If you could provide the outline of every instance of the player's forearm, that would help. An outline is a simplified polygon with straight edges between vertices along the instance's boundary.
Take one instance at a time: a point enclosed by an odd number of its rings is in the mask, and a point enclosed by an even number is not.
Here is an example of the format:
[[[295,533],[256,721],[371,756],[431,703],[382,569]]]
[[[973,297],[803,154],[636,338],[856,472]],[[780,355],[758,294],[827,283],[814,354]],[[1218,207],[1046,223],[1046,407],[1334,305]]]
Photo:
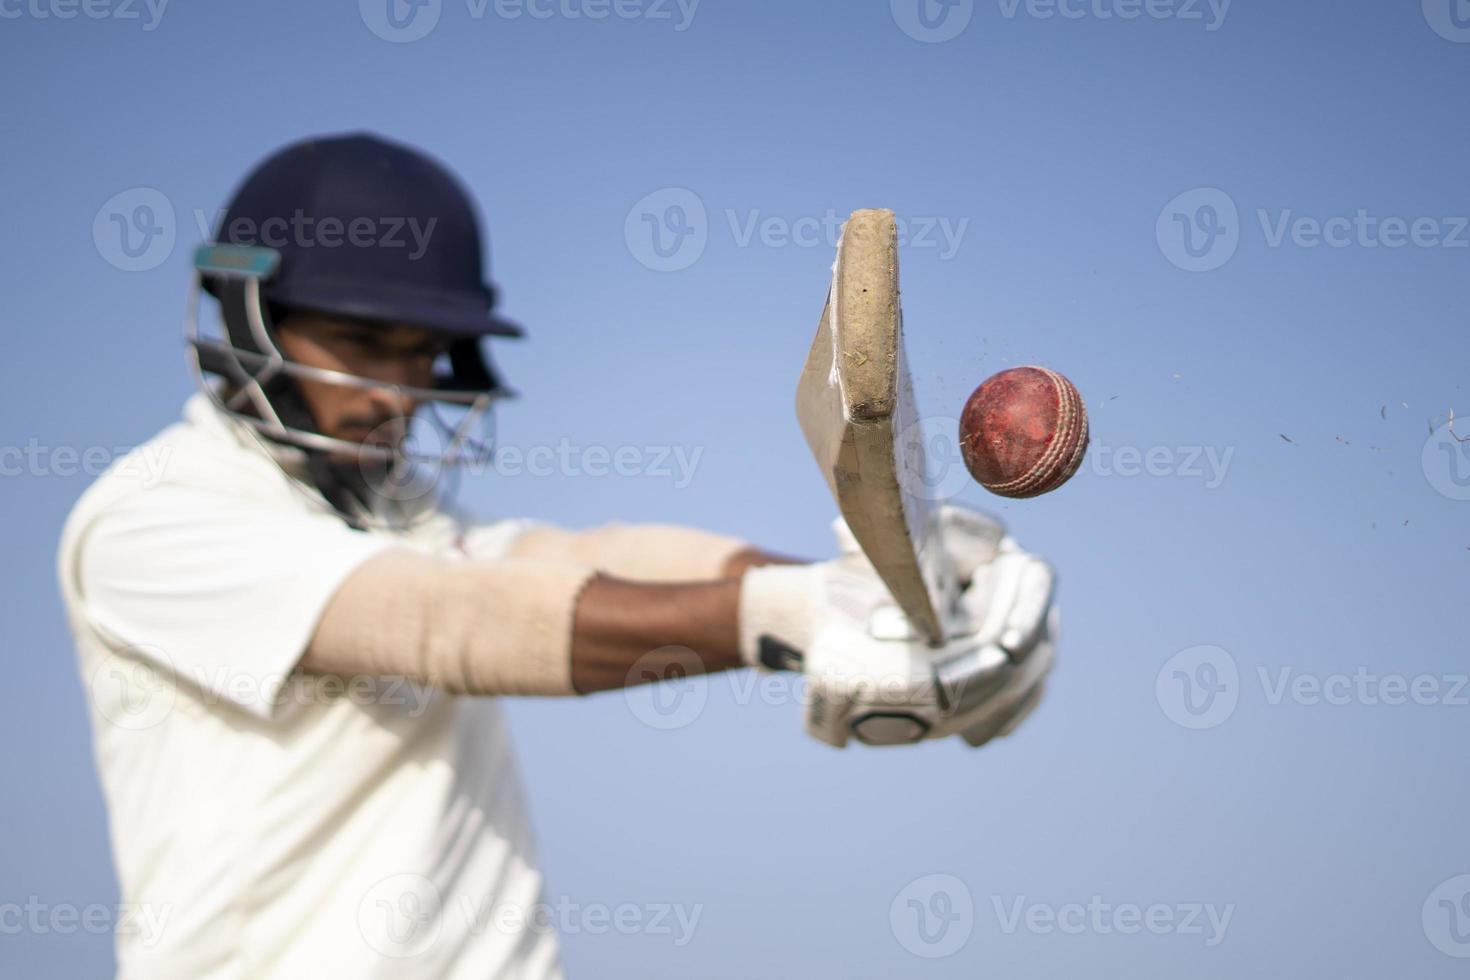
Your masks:
[[[685,674],[709,673],[743,666],[738,649],[739,578],[680,584],[636,583],[599,575],[582,591],[575,614],[571,658],[573,687],[584,694],[636,685]]]
[[[743,666],[739,650],[738,625],[741,578],[747,570],[760,566],[804,564],[799,560],[747,546],[731,554],[722,566],[722,580],[699,583],[656,584],[631,582],[599,576],[583,590],[576,609],[572,659],[573,685],[580,694],[637,685],[686,673],[709,673]]]
[[[736,554],[719,570],[729,577],[694,583],[637,583],[596,573],[585,566],[524,558],[489,561],[447,561],[395,550],[371,559],[344,581],[324,612],[300,666],[305,672],[351,676],[408,676],[454,693],[489,695],[566,695],[612,689],[655,679],[674,658],[693,673],[721,670],[740,665],[738,616],[743,574],[748,568],[790,560],[748,548]]]

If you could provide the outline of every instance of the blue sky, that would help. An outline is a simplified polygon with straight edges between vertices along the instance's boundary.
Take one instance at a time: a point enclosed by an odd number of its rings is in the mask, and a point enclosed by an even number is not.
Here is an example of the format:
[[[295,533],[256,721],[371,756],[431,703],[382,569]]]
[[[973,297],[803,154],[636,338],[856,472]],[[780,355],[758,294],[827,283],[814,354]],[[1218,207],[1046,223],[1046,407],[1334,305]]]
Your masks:
[[[505,446],[566,446],[577,467],[483,474],[466,481],[461,499],[484,517],[532,516],[580,527],[611,520],[677,521],[741,535],[780,551],[827,555],[832,507],[792,417],[792,390],[820,308],[836,222],[856,207],[892,207],[909,223],[902,256],[910,362],[938,448],[969,390],[1002,367],[1044,363],[1076,381],[1092,414],[1094,448],[1080,476],[1056,495],[1019,503],[986,496],[940,452],[935,486],[997,514],[1060,570],[1064,644],[1046,703],[1019,736],[975,753],[944,743],[907,751],[832,751],[803,737],[791,691],[717,679],[668,694],[511,705],[551,894],[577,902],[700,909],[693,936],[566,934],[571,974],[602,977],[1195,975],[1459,975],[1470,937],[1464,606],[1470,571],[1470,453],[1443,426],[1451,411],[1470,416],[1466,338],[1470,142],[1461,97],[1470,78],[1470,4],[1127,0],[939,1],[446,0],[390,9],[385,2],[222,5],[0,2],[0,69],[8,89],[3,180],[6,337],[3,456],[10,664],[0,877],[0,973],[100,975],[111,962],[109,935],[8,925],[29,901],[51,910],[117,902],[81,690],[51,573],[59,524],[88,479],[83,461],[138,443],[175,418],[191,386],[179,338],[190,250],[245,170],[276,146],[307,134],[366,128],[422,146],[452,165],[479,199],[491,234],[493,275],[530,339],[493,348],[521,399],[498,416]],[[643,463],[634,474],[588,474],[589,450],[632,447]]]

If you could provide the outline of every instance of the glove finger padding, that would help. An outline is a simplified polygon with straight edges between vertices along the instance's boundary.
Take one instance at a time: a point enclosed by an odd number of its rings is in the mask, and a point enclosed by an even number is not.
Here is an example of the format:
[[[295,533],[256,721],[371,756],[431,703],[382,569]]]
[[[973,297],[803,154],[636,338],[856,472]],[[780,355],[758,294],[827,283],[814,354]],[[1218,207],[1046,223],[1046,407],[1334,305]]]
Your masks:
[[[971,747],[979,748],[996,738],[1009,736],[1020,726],[1042,701],[1045,691],[1045,680],[1037,683],[1008,716],[982,721],[964,730],[960,735]]]
[[[999,644],[1014,660],[1022,660],[1037,643],[1054,594],[1054,576],[1049,565],[1036,556],[1017,551],[1002,554],[993,561],[976,569],[970,585],[960,597],[960,610],[970,631],[979,642]]]
[[[1006,737],[1014,733],[1019,727],[1032,713],[1044,698],[1046,690],[1046,679],[1039,681],[999,732],[999,737]]]
[[[993,561],[999,553],[1005,530],[997,521],[979,512],[955,505],[945,505],[940,508],[939,520],[944,549],[949,558],[956,581],[967,583],[978,568]]]
[[[868,744],[908,744],[922,739],[929,732],[939,708],[927,648],[923,644],[874,640],[859,623],[836,621],[819,633],[807,654],[805,666],[805,729],[814,738],[840,748],[853,736]]]
[[[1048,616],[1041,638],[1025,661],[1012,667],[1004,688],[979,710],[961,720],[957,726],[968,743],[977,748],[997,736],[1012,734],[1035,708],[1042,698],[1047,677],[1055,661],[1055,643],[1053,629],[1057,624],[1057,616]]]

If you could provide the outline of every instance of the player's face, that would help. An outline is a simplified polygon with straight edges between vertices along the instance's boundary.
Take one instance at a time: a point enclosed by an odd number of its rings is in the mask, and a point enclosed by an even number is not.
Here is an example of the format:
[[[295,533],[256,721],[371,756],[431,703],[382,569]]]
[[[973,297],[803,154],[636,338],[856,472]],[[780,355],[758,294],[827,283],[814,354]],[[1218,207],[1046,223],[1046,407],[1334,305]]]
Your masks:
[[[290,360],[309,366],[341,372],[392,385],[420,388],[432,388],[434,361],[446,352],[447,341],[441,336],[413,326],[376,324],[309,313],[292,313],[278,326],[282,350]],[[391,388],[355,388],[313,379],[296,379],[320,432],[345,441],[388,447],[396,446],[404,438],[418,402]]]

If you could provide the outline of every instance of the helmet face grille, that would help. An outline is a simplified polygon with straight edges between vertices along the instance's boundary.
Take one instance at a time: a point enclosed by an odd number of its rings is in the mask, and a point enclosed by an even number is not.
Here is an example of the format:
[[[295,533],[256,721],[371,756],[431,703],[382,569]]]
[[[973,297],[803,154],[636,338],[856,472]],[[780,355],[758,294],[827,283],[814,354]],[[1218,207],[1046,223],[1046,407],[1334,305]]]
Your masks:
[[[191,292],[185,329],[198,384],[222,410],[268,438],[312,451],[392,465],[429,464],[442,467],[489,460],[489,444],[478,435],[493,403],[512,394],[499,385],[476,340],[465,337],[450,344],[449,372],[439,377],[433,388],[415,388],[289,361],[280,348],[259,273],[271,266],[257,249],[209,245],[198,252],[195,288]],[[302,380],[360,389],[380,389],[411,398],[427,408],[419,422],[432,427],[438,435],[389,447],[352,442],[329,436],[319,431],[296,382]],[[207,335],[200,326],[199,297],[206,269],[215,276],[223,329],[218,335]],[[463,414],[452,426],[439,406],[455,406]]]

